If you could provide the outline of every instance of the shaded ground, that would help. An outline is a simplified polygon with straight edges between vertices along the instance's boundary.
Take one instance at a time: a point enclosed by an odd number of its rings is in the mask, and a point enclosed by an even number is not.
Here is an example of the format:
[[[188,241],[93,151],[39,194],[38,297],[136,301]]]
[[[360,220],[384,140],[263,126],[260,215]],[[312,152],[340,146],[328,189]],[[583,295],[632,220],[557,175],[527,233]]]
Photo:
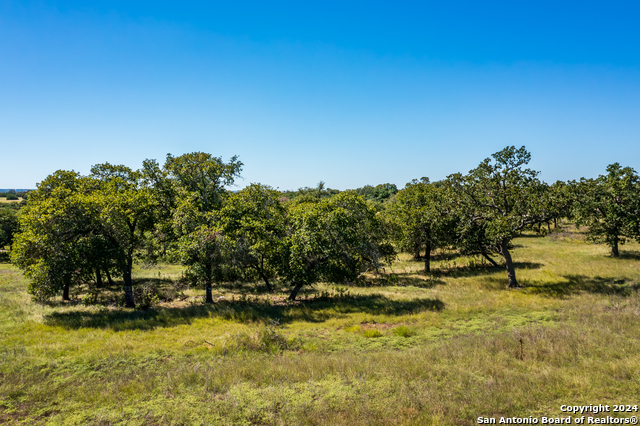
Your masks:
[[[435,299],[393,300],[376,294],[372,295],[351,295],[335,298],[312,298],[287,304],[285,297],[275,301],[255,298],[248,298],[230,301],[222,299],[211,305],[201,304],[187,307],[173,308],[158,307],[144,311],[127,311],[116,309],[107,309],[96,312],[80,309],[61,312],[52,312],[44,316],[44,324],[69,328],[109,328],[114,330],[151,329],[158,327],[169,327],[177,325],[190,324],[194,318],[217,318],[241,322],[259,322],[266,323],[270,320],[278,320],[282,323],[300,321],[317,323],[326,321],[338,315],[353,313],[381,314],[394,316],[418,313],[424,311],[441,311],[444,307],[444,302]]]

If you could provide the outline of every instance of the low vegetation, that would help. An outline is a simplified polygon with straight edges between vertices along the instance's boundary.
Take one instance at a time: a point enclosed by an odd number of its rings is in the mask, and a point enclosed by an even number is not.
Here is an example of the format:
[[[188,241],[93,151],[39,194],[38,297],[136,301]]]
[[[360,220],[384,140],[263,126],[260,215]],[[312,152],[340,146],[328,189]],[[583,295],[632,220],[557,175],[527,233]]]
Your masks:
[[[560,415],[560,404],[637,404],[640,399],[640,245],[630,240],[615,259],[607,247],[589,244],[584,229],[563,223],[546,236],[528,232],[512,241],[511,251],[521,289],[507,289],[503,263],[496,269],[482,257],[441,249],[432,252],[430,273],[424,272],[424,263],[407,253],[367,274],[365,279],[337,286],[319,282],[302,288],[296,301],[289,301],[289,284],[272,279],[273,292],[268,292],[262,281],[240,281],[214,285],[211,304],[204,303],[205,289],[184,285],[181,265],[136,263],[132,275],[138,308],[123,308],[122,279],[99,290],[86,284],[71,287],[69,301],[50,300],[35,304],[26,292],[27,280],[14,265],[0,263],[0,424],[134,425],[239,425],[369,425],[472,425],[480,417]]]

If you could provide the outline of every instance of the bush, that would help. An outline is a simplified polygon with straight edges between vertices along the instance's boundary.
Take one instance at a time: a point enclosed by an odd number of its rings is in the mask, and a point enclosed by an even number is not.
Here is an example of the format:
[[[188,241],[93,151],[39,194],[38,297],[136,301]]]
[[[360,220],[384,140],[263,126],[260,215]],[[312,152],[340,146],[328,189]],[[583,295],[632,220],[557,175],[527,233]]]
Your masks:
[[[415,331],[405,326],[400,326],[393,330],[393,332],[398,336],[403,337],[410,337],[416,335]]]
[[[159,303],[160,299],[160,293],[156,286],[152,284],[148,283],[144,283],[134,287],[134,299],[137,303],[137,306],[139,309],[146,310],[150,308]]]
[[[19,200],[19,198],[15,195],[11,194],[7,194],[6,199],[6,200],[11,201],[15,200]]]
[[[285,336],[281,334],[281,327],[278,319],[274,320],[270,320],[270,324],[261,329],[258,334],[258,338],[260,349],[267,352],[279,352],[288,349],[290,345]]]
[[[379,330],[375,329],[369,329],[371,330],[367,330],[362,333],[364,337],[370,338],[374,338],[381,337],[382,335],[382,334]]]
[[[270,320],[269,324],[262,327],[256,334],[242,333],[234,336],[232,345],[236,350],[245,351],[273,353],[279,353],[286,350],[297,350],[300,346],[299,342],[294,339],[288,339],[282,333],[282,327],[278,319]]]

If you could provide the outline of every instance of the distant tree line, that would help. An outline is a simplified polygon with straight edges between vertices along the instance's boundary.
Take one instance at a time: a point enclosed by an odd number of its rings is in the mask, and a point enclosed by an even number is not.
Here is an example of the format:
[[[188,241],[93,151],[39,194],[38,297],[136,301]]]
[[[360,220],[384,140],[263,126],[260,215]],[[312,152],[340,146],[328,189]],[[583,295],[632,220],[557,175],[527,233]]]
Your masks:
[[[25,198],[27,194],[28,191],[24,191],[8,190],[9,191],[0,192],[0,198],[5,198],[9,201],[14,200],[19,200],[19,198]]]
[[[342,192],[336,189],[326,188],[325,183],[321,181],[316,187],[308,187],[300,188],[296,191],[283,191],[283,201],[295,200],[298,202],[312,198],[327,198]],[[368,185],[354,190],[356,194],[362,196],[366,201],[376,203],[374,205],[383,203],[387,201],[398,192],[396,184],[384,183],[376,186]]]
[[[135,260],[154,262],[161,259],[183,263],[187,280],[204,289],[206,303],[212,303],[212,286],[225,281],[261,281],[270,292],[276,279],[291,284],[290,299],[295,299],[302,287],[321,281],[338,283],[359,280],[364,273],[392,260],[398,251],[408,252],[424,262],[424,271],[431,272],[431,254],[438,249],[456,250],[463,254],[481,256],[496,267],[495,255],[504,258],[509,287],[519,287],[511,254],[513,239],[530,229],[541,233],[564,217],[588,227],[588,240],[610,245],[612,257],[619,256],[619,246],[629,239],[640,240],[640,182],[634,169],[614,164],[607,167],[607,174],[594,179],[546,184],[538,179],[538,172],[525,168],[531,157],[525,148],[508,147],[492,155],[466,174],[456,173],[437,183],[424,178],[410,182],[401,190],[391,183],[343,191],[326,188],[322,181],[316,187],[282,192],[256,182],[237,192],[227,190],[240,175],[243,165],[235,156],[228,161],[200,152],[177,156],[168,155],[163,165],[147,159],[139,170],[107,163],[94,166],[86,177],[72,171],[57,171],[40,183],[16,217],[11,258],[29,277],[29,292],[40,301],[60,293],[68,300],[71,286],[91,281],[98,289],[115,278],[122,279],[125,306],[135,307],[132,272]]]

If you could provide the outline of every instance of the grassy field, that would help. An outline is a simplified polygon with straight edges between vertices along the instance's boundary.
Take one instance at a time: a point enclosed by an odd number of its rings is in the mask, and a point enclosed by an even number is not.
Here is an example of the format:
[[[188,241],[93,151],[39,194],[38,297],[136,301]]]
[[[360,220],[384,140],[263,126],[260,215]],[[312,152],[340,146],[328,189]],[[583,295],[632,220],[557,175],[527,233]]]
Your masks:
[[[18,203],[24,199],[22,197],[18,197],[18,200],[7,200],[7,198],[5,197],[0,197],[0,203]]]
[[[108,289],[95,296],[77,288],[70,303],[33,304],[25,291],[26,281],[14,266],[0,263],[0,424],[145,425],[461,425],[477,424],[476,417],[559,416],[561,405],[640,404],[640,245],[631,242],[622,247],[621,259],[610,258],[606,247],[586,244],[578,231],[567,229],[545,237],[527,236],[516,240],[513,255],[522,289],[507,291],[505,269],[492,269],[478,259],[441,252],[433,263],[433,274],[421,273],[422,264],[403,255],[379,276],[371,276],[367,285],[320,286],[303,290],[300,302],[288,303],[285,298],[288,287],[283,283],[275,294],[266,293],[260,284],[229,284],[217,288],[212,307],[202,304],[203,292],[180,286],[181,267],[170,265],[136,268],[137,287],[159,289],[160,303],[145,311],[120,308],[120,289]],[[629,418],[630,413],[605,413]]]

